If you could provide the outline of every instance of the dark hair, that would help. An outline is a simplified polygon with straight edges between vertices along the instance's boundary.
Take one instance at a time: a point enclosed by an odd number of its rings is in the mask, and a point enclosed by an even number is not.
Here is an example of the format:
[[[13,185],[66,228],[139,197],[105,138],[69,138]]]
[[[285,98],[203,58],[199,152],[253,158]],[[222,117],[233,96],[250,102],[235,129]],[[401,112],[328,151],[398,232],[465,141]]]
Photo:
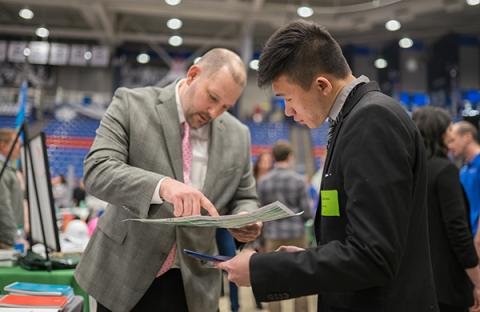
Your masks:
[[[272,149],[272,152],[274,160],[278,162],[279,161],[284,161],[288,159],[289,155],[291,155],[293,151],[291,146],[290,143],[284,140],[278,140],[274,145]]]
[[[264,157],[271,154],[269,151],[263,150],[258,156],[254,164],[253,169],[253,173],[255,180],[258,180],[259,176],[259,165],[263,157]]]
[[[59,179],[61,184],[65,184],[66,183],[66,179],[64,175],[63,174],[59,174]]]
[[[412,117],[420,132],[423,138],[427,153],[427,158],[429,159],[435,156],[446,157],[447,153],[447,148],[444,140],[444,136],[451,123],[451,119],[450,115],[446,110],[436,107],[427,107],[418,109],[413,113]]]
[[[299,20],[291,23],[277,30],[268,40],[264,47],[259,61],[258,80],[258,86],[261,87],[271,83],[282,74],[286,74],[293,82],[297,83],[305,90],[309,90],[313,79],[317,75],[321,73],[330,74],[339,79],[346,78],[351,72],[350,68],[345,58],[339,45],[336,41],[324,27],[310,22]]]

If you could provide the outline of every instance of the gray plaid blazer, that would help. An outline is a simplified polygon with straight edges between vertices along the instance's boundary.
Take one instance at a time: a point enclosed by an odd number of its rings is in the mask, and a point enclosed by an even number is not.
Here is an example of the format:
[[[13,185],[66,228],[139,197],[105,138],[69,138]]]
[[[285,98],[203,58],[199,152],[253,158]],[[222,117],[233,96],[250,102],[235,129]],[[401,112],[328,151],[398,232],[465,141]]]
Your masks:
[[[23,193],[15,169],[9,165],[7,165],[0,180],[0,243],[12,246],[14,245],[17,228],[17,225],[23,224]],[[0,160],[0,170],[5,162]]]
[[[175,83],[163,88],[152,87],[133,89],[118,88],[101,123],[90,151],[85,160],[85,186],[89,193],[109,203],[84,253],[75,273],[76,280],[83,289],[112,311],[129,311],[141,298],[151,284],[175,241],[177,245],[177,257],[180,264],[189,311],[217,311],[220,289],[221,271],[207,268],[202,263],[179,252],[185,248],[213,254],[217,252],[214,228],[173,227],[169,225],[157,226],[134,222],[121,222],[129,218],[157,218],[174,217],[171,204],[151,205],[151,199],[158,181],[167,176],[183,182],[181,147],[181,133],[175,99]],[[257,209],[257,199],[250,157],[250,135],[248,129],[228,113],[224,113],[212,122],[210,137],[207,175],[202,192],[209,198],[222,215]]]

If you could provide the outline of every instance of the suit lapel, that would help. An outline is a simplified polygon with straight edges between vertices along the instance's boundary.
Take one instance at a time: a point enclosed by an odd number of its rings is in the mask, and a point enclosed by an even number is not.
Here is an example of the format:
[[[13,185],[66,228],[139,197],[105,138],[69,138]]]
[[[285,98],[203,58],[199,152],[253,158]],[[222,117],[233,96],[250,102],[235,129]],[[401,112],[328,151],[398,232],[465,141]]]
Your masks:
[[[179,181],[183,181],[183,170],[182,159],[181,140],[180,123],[177,110],[175,96],[175,87],[176,83],[173,83],[161,90],[158,104],[156,108],[160,122],[160,127],[162,127],[164,136],[164,142],[167,147],[170,162],[174,172],[175,176],[174,178]]]
[[[341,128],[343,124],[345,119],[351,111],[365,94],[372,91],[380,91],[377,82],[370,82],[365,84],[360,85],[354,92],[353,96],[349,96],[342,109],[340,118],[333,134],[332,139],[330,145],[330,149],[327,153],[327,155],[323,172],[323,175],[329,173],[328,171],[335,146],[336,141]]]
[[[220,172],[222,159],[222,153],[224,146],[224,138],[225,136],[221,134],[225,129],[224,121],[222,116],[221,116],[213,120],[211,128],[210,138],[209,155],[207,167],[207,172],[203,188],[203,192],[207,197],[211,192],[215,182]]]
[[[315,233],[316,241],[319,242],[320,240],[321,224],[320,220],[321,216],[321,190],[323,190],[323,184],[325,180],[325,176],[330,173],[330,166],[335,146],[336,141],[339,134],[342,126],[344,122],[348,115],[361,99],[368,93],[372,91],[380,91],[377,83],[373,81],[365,84],[360,85],[353,95],[348,97],[341,112],[341,117],[334,131],[330,145],[330,150],[327,151],[327,155],[322,175],[322,183],[320,187],[320,197],[318,201],[317,210],[315,217],[314,224]]]

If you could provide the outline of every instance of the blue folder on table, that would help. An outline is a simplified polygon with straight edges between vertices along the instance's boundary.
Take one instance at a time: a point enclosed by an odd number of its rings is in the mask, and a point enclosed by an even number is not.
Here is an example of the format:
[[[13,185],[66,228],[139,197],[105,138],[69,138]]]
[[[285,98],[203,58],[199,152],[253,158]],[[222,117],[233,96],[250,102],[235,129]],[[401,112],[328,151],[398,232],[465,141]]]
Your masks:
[[[4,291],[17,294],[33,295],[56,296],[66,296],[70,298],[74,296],[73,290],[71,286],[67,285],[45,284],[33,283],[19,282],[15,282],[4,287]]]

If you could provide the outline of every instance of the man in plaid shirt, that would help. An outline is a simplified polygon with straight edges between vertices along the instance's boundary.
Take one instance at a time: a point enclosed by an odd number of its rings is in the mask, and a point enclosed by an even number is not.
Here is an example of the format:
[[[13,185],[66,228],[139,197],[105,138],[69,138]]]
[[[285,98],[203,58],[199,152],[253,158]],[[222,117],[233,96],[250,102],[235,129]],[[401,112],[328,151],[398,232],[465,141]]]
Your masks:
[[[311,210],[308,193],[308,187],[304,178],[292,169],[293,161],[293,153],[291,145],[285,141],[277,141],[273,147],[272,151],[275,162],[274,169],[272,170],[259,181],[258,192],[259,199],[262,206],[278,200],[295,212],[304,211],[303,215],[264,223],[263,235],[266,241],[266,252],[271,252],[278,249],[282,250],[281,246],[296,246],[302,248],[307,248],[307,243],[304,223],[311,217]],[[295,299],[295,312],[308,311],[307,298],[305,297]],[[281,311],[280,302],[271,302],[268,309],[272,312]]]

